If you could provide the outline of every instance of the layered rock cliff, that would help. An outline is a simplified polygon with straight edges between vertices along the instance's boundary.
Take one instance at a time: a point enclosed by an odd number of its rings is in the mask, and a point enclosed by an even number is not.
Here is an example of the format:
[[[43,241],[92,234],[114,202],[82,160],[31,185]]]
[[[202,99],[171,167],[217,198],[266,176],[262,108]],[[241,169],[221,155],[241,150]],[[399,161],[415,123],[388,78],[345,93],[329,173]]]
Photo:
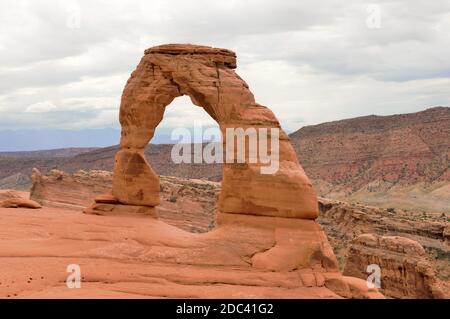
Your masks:
[[[383,207],[398,207],[439,211],[448,210],[450,203],[450,107],[434,107],[421,112],[388,116],[368,116],[304,127],[290,135],[300,160],[321,196],[362,202]]]
[[[415,241],[407,238],[396,236],[380,236],[372,234],[364,234],[355,238],[348,250],[347,255],[344,272],[347,275],[366,279],[368,274],[367,269],[371,274],[379,270],[379,279],[378,283],[382,291],[388,296],[399,298],[443,298],[450,297],[449,291],[444,282],[438,280],[422,246]]]

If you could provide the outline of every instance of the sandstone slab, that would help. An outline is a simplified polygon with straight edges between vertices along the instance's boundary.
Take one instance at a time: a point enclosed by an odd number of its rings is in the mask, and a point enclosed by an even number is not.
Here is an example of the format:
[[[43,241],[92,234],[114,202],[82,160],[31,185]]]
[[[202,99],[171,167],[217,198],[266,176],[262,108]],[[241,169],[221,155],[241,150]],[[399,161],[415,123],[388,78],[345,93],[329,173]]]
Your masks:
[[[266,266],[256,265],[252,257],[274,249],[279,257],[283,251],[289,252],[293,246],[317,247],[312,241],[326,247],[326,242],[321,240],[323,234],[318,226],[310,227],[311,221],[300,220],[293,226],[292,219],[244,215],[238,222],[233,217],[235,213],[220,217],[220,226],[210,232],[201,234],[190,233],[169,225],[154,217],[133,215],[100,216],[84,214],[67,208],[45,207],[38,212],[17,208],[28,214],[19,214],[15,211],[0,208],[2,237],[0,244],[2,284],[0,290],[0,297],[37,298],[130,298],[332,298],[373,297],[373,292],[353,290],[347,279],[338,272],[332,257],[312,253],[308,259],[297,259],[297,250],[288,256],[289,267],[285,267],[282,260],[274,261]],[[81,289],[70,289],[66,286],[67,268],[71,264],[79,264],[82,273]],[[286,231],[293,235],[293,242],[289,243],[277,235]],[[340,289],[335,290],[329,278],[340,282]],[[306,227],[308,234],[303,234]],[[303,266],[305,262],[310,266]],[[301,264],[301,268],[294,267]]]
[[[21,198],[12,198],[1,201],[0,202],[0,207],[7,208],[23,208],[38,209],[42,207],[38,202],[29,199]]]

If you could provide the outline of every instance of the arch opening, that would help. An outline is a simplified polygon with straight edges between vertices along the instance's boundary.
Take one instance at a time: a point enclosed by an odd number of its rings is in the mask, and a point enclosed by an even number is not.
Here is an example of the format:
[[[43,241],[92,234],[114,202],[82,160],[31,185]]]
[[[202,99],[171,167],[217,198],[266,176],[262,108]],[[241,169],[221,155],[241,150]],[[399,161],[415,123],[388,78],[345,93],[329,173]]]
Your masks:
[[[216,225],[216,215],[218,198],[222,176],[222,163],[206,163],[203,154],[204,147],[210,143],[220,143],[220,129],[218,124],[204,109],[193,104],[188,96],[184,95],[174,99],[170,104],[165,107],[164,117],[155,129],[155,133],[145,151],[145,158],[153,167],[160,180],[160,203],[156,208],[156,213],[161,220],[171,225],[192,233],[205,233],[214,229]],[[182,155],[187,161],[178,163],[172,158],[172,151],[187,153]],[[202,163],[195,163],[196,156],[193,152],[200,152]]]
[[[150,141],[151,144],[174,144],[180,142],[175,133],[177,129],[182,129],[189,131],[192,143],[201,143],[208,142],[212,139],[210,134],[211,130],[215,131],[214,137],[215,137],[214,141],[219,142],[220,131],[218,123],[206,112],[204,108],[194,105],[188,95],[183,95],[175,98],[170,104],[165,107],[163,120],[158,124],[155,130],[155,134]]]

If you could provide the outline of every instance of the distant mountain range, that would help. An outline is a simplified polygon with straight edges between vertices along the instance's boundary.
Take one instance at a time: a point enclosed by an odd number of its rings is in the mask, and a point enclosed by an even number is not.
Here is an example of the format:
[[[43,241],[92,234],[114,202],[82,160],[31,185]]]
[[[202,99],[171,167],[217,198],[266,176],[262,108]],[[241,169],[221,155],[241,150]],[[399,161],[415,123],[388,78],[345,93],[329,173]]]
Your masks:
[[[440,211],[450,209],[450,107],[434,107],[421,112],[388,116],[367,116],[304,127],[290,135],[291,140],[301,163],[320,195],[332,198],[357,201],[378,206],[397,207]],[[0,153],[0,188],[7,188],[1,180],[8,177],[10,181],[19,180],[23,188],[25,176],[29,176],[33,167],[37,167],[44,173],[55,168],[69,172],[94,169],[112,170],[117,146],[96,149],[86,148],[74,148],[48,151],[28,152]],[[221,164],[174,164],[169,156],[173,145],[162,144],[156,145],[148,145],[145,153],[156,172],[162,175],[221,181]]]
[[[55,149],[67,148],[94,147],[103,147],[116,144],[120,136],[120,129],[106,128],[104,129],[90,129],[76,130],[54,129],[31,129],[9,130],[0,130],[0,152],[23,151],[29,151]]]
[[[450,211],[450,107],[435,107],[420,112],[388,116],[368,116],[304,127],[290,136],[300,160],[308,175],[313,181],[317,191],[323,196],[336,199],[343,199],[383,207],[399,207],[419,210]]]
[[[76,155],[96,150],[99,147],[80,147],[78,148],[72,148],[52,149],[48,150],[26,151],[0,152],[0,157],[28,158],[59,158],[76,156]]]
[[[12,152],[19,154],[16,152],[22,152],[21,156],[31,157],[39,153],[29,154],[25,154],[24,152],[47,150],[56,150],[65,153],[64,149],[68,148],[73,149],[106,147],[117,144],[120,138],[120,129],[112,128],[105,128],[103,129],[84,129],[76,130],[54,129],[34,129],[0,130],[0,154]],[[154,144],[175,144],[177,139],[173,140],[171,135],[173,131],[171,128],[163,127],[158,127],[152,142]],[[194,143],[202,142],[201,137],[195,136],[192,128],[190,129]]]
[[[421,112],[388,116],[368,116],[304,127],[289,136],[296,148],[299,159],[307,171],[310,178],[323,180],[334,185],[347,185],[350,191],[354,191],[375,180],[398,184],[414,184],[418,182],[431,182],[443,180],[450,180],[449,160],[450,156],[450,107],[435,107]]]

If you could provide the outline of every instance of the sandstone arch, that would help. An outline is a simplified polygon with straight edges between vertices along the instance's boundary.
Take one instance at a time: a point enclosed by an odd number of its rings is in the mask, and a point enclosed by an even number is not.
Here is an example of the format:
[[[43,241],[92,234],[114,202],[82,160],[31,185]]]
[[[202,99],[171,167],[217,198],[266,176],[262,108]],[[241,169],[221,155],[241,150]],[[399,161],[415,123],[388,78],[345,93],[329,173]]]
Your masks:
[[[170,44],[149,48],[125,86],[120,107],[120,121],[122,128],[120,150],[116,156],[113,181],[113,195],[117,201],[123,204],[139,206],[155,206],[159,204],[159,179],[145,159],[143,151],[153,136],[156,128],[163,118],[165,108],[178,96],[188,95],[194,104],[203,108],[218,123],[222,133],[228,128],[281,128],[277,119],[269,109],[257,103],[247,84],[234,70],[236,66],[236,55],[232,51],[203,46]],[[317,198],[310,182],[299,163],[287,135],[281,130],[279,141],[279,169],[275,174],[263,175],[260,171],[261,163],[224,163],[222,189],[219,200],[219,212],[310,219],[315,219],[318,213]]]
[[[129,221],[147,215],[154,217],[143,220],[139,230],[133,230],[137,242],[146,246],[142,249],[144,261],[164,264],[164,272],[175,264],[176,274],[180,272],[179,265],[193,267],[193,273],[198,273],[195,290],[200,290],[197,283],[206,283],[210,287],[212,282],[251,287],[254,296],[254,287],[263,284],[261,297],[271,296],[274,287],[283,287],[282,296],[333,297],[381,297],[377,290],[367,288],[365,280],[344,277],[340,274],[336,258],[320,225],[314,221],[318,213],[317,198],[309,180],[300,165],[287,135],[281,131],[280,137],[270,136],[279,139],[279,170],[274,174],[260,174],[261,162],[252,163],[247,155],[244,163],[225,163],[219,204],[218,227],[213,231],[203,234],[192,234],[178,229],[159,220],[154,206],[159,204],[159,179],[144,157],[144,148],[154,135],[155,129],[163,118],[165,107],[175,98],[181,95],[188,95],[194,104],[202,107],[218,123],[222,133],[228,128],[280,128],[279,123],[271,111],[262,105],[257,104],[248,86],[234,71],[236,64],[235,54],[228,50],[192,45],[165,45],[148,49],[127,83],[122,98],[120,110],[120,119],[122,130],[120,149],[117,154],[113,175],[113,195],[98,196],[92,206],[84,210],[86,214],[109,215],[133,215],[137,218],[123,218]],[[236,289],[230,288],[228,297],[236,295]],[[222,292],[224,285],[220,285],[221,297],[228,292]],[[242,297],[242,290],[240,286],[237,295]],[[191,277],[185,285],[193,285]],[[128,242],[129,235],[123,240]]]

